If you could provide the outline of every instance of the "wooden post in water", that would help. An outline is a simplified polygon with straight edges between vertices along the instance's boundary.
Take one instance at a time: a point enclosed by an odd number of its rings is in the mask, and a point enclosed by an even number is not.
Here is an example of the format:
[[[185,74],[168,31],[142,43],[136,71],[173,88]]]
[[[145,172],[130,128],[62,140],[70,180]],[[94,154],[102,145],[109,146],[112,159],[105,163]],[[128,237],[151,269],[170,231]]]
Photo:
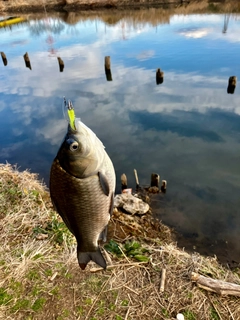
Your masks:
[[[64,68],[64,64],[63,60],[59,57],[57,57],[59,65],[59,71],[62,72],[63,72]]]
[[[166,193],[167,183],[167,181],[166,180],[162,180],[161,192]]]
[[[154,173],[152,173],[151,176],[151,185],[149,186],[154,187],[155,187],[159,188],[160,178],[160,176],[158,174]]]
[[[127,175],[126,177],[125,173],[121,175],[121,190],[124,191],[122,190],[127,189]]]
[[[228,94],[234,94],[235,89],[236,87],[237,81],[237,77],[235,76],[231,76],[230,78],[229,76],[229,81],[227,91]]]
[[[4,52],[1,52],[1,56],[3,61],[4,66],[7,66],[8,61],[7,60],[6,56]]]
[[[111,61],[110,56],[106,56],[105,59],[105,72],[107,81],[112,81],[111,66]]]
[[[164,79],[164,72],[160,70],[160,69],[159,67],[156,71],[156,84],[158,85],[163,83]]]
[[[26,67],[30,69],[31,70],[32,70],[31,65],[31,63],[27,52],[26,52],[23,57],[25,62]]]
[[[136,182],[136,191],[138,191],[139,187],[139,181],[137,171],[138,170],[134,169],[134,173]]]

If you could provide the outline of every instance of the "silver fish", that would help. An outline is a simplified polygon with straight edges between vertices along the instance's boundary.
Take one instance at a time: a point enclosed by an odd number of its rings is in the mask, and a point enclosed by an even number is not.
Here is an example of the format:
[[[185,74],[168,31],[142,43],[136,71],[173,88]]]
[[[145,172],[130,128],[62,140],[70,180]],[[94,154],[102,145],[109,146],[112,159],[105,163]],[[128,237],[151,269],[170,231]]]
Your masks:
[[[60,215],[69,229],[76,238],[77,242],[77,257],[80,268],[84,270],[89,261],[92,260],[105,269],[106,267],[106,262],[100,250],[98,243],[99,240],[106,241],[106,229],[113,209],[115,185],[116,178],[113,165],[102,143],[97,137],[92,130],[87,127],[80,119],[71,119],[69,113],[70,122],[67,133],[54,161],[51,168],[50,177],[50,192],[51,198],[56,210]],[[68,103],[68,112],[72,112],[73,108],[71,102]]]

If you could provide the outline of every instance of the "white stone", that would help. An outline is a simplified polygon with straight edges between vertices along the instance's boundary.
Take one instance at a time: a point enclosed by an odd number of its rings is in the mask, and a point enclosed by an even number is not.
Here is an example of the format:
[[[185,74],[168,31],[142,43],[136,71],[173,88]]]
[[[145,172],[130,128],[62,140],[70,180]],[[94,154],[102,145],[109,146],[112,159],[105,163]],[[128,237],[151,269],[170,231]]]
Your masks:
[[[114,206],[118,208],[122,208],[129,213],[133,214],[132,215],[136,214],[140,214],[141,215],[146,214],[149,210],[149,205],[140,199],[136,197],[135,198],[132,194],[122,193],[124,194],[119,194],[115,196],[114,201]]]
[[[177,320],[184,320],[184,315],[180,313],[178,313],[176,317]]]

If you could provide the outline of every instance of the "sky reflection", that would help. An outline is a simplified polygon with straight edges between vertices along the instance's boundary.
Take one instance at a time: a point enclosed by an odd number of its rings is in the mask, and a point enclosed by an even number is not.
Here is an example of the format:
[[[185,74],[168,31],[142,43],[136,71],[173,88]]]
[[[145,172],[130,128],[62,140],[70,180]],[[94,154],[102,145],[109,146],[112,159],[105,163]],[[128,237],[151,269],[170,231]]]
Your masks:
[[[231,256],[240,253],[238,234],[240,219],[239,212],[240,202],[238,194],[240,185],[239,165],[240,119],[240,102],[238,84],[233,95],[227,95],[228,77],[240,73],[237,57],[240,47],[239,36],[240,20],[230,19],[228,33],[222,34],[224,15],[176,15],[171,18],[169,23],[153,27],[149,24],[134,25],[122,19],[116,25],[106,26],[101,20],[80,22],[73,27],[63,23],[59,33],[53,33],[47,29],[37,34],[32,20],[29,25],[1,33],[1,49],[8,57],[8,66],[0,65],[0,130],[1,162],[17,163],[21,169],[29,168],[40,175],[48,183],[50,165],[65,134],[67,125],[62,112],[62,96],[73,101],[77,114],[101,139],[114,163],[119,183],[121,173],[125,172],[129,178],[129,183],[134,185],[133,168],[137,168],[141,184],[148,184],[151,172],[157,172],[168,181],[168,189],[160,215],[161,219],[185,235],[194,234],[199,244],[207,238],[213,243],[217,241],[227,241],[235,247]],[[111,56],[113,81],[107,83],[104,71],[104,58],[107,54]],[[156,87],[155,74],[157,67],[164,71],[164,82]],[[24,52],[29,52],[32,70],[25,68],[23,57]],[[64,72],[59,72],[57,56],[62,58],[65,65]],[[58,23],[54,19],[44,23]]]

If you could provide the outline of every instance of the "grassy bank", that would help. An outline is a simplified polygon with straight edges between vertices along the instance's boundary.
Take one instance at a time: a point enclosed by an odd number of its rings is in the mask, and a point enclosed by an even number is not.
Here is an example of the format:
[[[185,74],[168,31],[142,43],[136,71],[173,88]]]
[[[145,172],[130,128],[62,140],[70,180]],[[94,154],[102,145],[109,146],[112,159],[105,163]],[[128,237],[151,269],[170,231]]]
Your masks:
[[[133,218],[115,210],[109,229],[109,238],[106,248],[108,252],[107,256],[112,260],[113,266],[104,271],[98,269],[94,263],[90,263],[85,272],[81,271],[77,263],[74,239],[52,207],[48,192],[44,186],[37,180],[37,176],[26,171],[21,172],[9,165],[1,164],[0,170],[0,319],[50,319],[92,319],[112,319],[116,320],[127,319],[176,319],[176,314],[182,312],[187,320],[202,319],[240,319],[239,298],[232,296],[223,296],[200,289],[189,279],[192,271],[213,278],[240,284],[240,272],[228,270],[219,265],[216,259],[203,257],[196,253],[191,255],[177,248],[172,239],[170,230],[165,226],[152,220],[151,215],[140,218]],[[163,267],[166,271],[166,280],[164,292],[159,291]]]
[[[86,0],[44,0],[40,1],[32,0],[9,0],[0,2],[0,12],[5,13],[11,13],[18,14],[22,13],[41,12],[45,14],[48,11],[55,12],[53,11],[66,12],[76,12],[76,9],[90,11],[94,9],[102,9],[106,11],[110,9],[116,9],[120,10],[129,9],[151,8],[178,9],[184,14],[194,11],[215,12],[213,13],[224,12],[228,13],[231,12],[239,12],[240,8],[240,5],[238,1],[230,0],[157,0]]]

